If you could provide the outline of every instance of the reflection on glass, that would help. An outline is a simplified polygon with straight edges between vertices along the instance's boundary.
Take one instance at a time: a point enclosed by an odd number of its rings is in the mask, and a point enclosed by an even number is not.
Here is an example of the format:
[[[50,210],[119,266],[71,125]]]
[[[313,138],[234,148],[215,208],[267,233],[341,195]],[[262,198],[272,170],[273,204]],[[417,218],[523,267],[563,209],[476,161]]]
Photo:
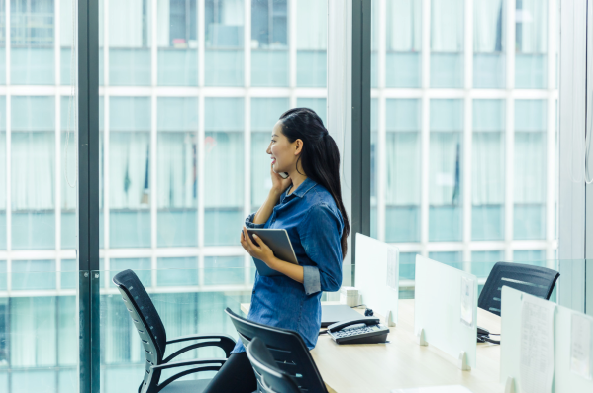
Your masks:
[[[431,0],[431,70],[430,81],[431,87],[446,88],[458,88],[463,86],[464,64],[463,58],[464,32],[464,0]]]
[[[547,87],[547,77],[548,27],[548,12],[549,2],[542,1],[516,0],[516,26],[515,85],[516,88],[534,88],[539,89]]]
[[[251,86],[288,86],[289,80],[288,26],[288,19],[287,0],[251,0]]]
[[[546,213],[547,163],[546,155],[547,147],[547,100],[516,100],[515,105],[515,141],[514,164],[514,240],[542,240],[546,238]]]
[[[55,162],[55,117],[54,97],[32,96],[13,96],[11,112],[12,119],[11,152],[12,242],[12,249],[18,250],[45,249],[55,249],[55,172],[54,168]]]
[[[471,273],[475,275],[479,278],[487,278],[492,268],[496,262],[503,261],[504,257],[504,251],[500,250],[493,250],[489,251],[471,251]]]
[[[148,98],[142,97],[110,97],[109,176],[110,193],[109,191],[110,215],[109,221],[110,243],[111,248],[150,248],[150,222],[149,199],[150,193],[149,170],[150,140],[149,136],[150,124],[150,103]]]
[[[236,257],[204,257],[204,285],[218,285],[241,284],[245,283],[245,257],[241,256]],[[248,276],[253,278],[254,271]]]
[[[205,102],[205,127],[206,133],[204,142],[205,184],[206,190],[205,194],[204,241],[206,246],[237,245],[237,228],[241,228],[245,219],[244,208],[244,139],[243,135],[244,125],[244,100],[240,98],[207,98]]]
[[[197,22],[198,18],[197,5],[197,0],[157,0],[157,84],[171,86],[196,86],[198,82],[198,35]]]
[[[421,101],[414,99],[387,99],[386,104],[386,155],[385,216],[385,242],[420,242],[420,202],[421,154],[420,150],[421,142]]]
[[[156,187],[157,209],[157,247],[189,247],[198,245],[197,228],[197,196],[198,190],[197,186],[198,174],[197,131],[198,125],[197,110],[198,102],[197,98],[159,98],[157,102],[157,183]]]
[[[244,20],[245,0],[205,0],[206,45],[205,58],[205,85],[210,86],[244,86]]]
[[[46,85],[55,83],[54,72],[54,0],[11,0],[11,80],[11,84],[23,84]],[[4,10],[5,1],[1,4]]]
[[[270,168],[271,163],[270,156],[265,152],[271,140],[272,130],[281,114],[285,112],[289,107],[289,100],[286,98],[253,98],[251,101],[251,211],[257,211],[267,196],[271,187]]]
[[[473,100],[472,167],[472,240],[504,240],[504,216],[505,180],[505,102],[501,100]]]
[[[422,68],[421,64],[422,22],[422,0],[387,0],[386,33],[386,64],[385,81],[386,87],[410,88],[421,86]],[[437,49],[433,45],[433,50]]]
[[[513,259],[514,261],[531,265],[546,266],[546,250],[515,250],[513,254]]]
[[[460,241],[462,237],[462,200],[461,183],[463,174],[461,169],[462,163],[462,155],[463,101],[459,100],[430,100],[430,143],[429,200],[430,204],[429,217],[429,241]]]
[[[150,85],[150,75],[151,71],[150,50],[151,32],[149,24],[151,17],[151,2],[147,0],[128,0],[124,1],[109,1],[109,85]]]
[[[482,0],[474,2],[473,44],[474,48],[473,61],[473,86],[477,88],[504,88],[506,84],[506,79],[505,72],[506,68],[505,61],[505,34],[504,11],[503,0]]]
[[[198,257],[170,257],[168,258],[157,258],[157,265],[159,269],[157,272],[157,284],[159,287],[164,286],[194,286],[199,284]]]
[[[328,13],[326,0],[299,0],[296,5],[297,9],[296,21],[297,27],[296,45],[297,47],[297,86],[302,87],[327,87],[327,17]]]

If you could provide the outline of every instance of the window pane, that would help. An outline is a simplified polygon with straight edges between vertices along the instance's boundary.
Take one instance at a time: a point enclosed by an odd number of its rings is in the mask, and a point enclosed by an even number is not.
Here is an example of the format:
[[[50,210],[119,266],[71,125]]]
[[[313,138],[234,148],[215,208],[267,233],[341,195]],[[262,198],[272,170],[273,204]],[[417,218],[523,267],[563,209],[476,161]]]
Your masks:
[[[547,163],[547,102],[542,100],[516,100],[515,105],[515,132],[514,177],[514,240],[544,240],[546,236],[546,213]]]
[[[251,0],[251,86],[288,86],[289,82],[288,23],[288,7],[287,0]]]
[[[472,170],[472,240],[504,240],[504,227],[505,177],[505,103],[501,100],[473,100]]]
[[[464,64],[463,58],[464,32],[464,0],[431,0],[431,72],[430,79],[431,87],[448,88],[463,86]]]
[[[516,3],[516,29],[515,33],[516,41],[515,70],[515,84],[516,88],[530,88],[541,89],[547,87],[548,75],[547,63],[548,51],[548,14],[549,2],[545,1],[540,1],[518,0]]]
[[[422,62],[421,58],[422,40],[422,0],[387,0],[386,5],[387,16],[386,21],[386,62],[385,83],[386,87],[408,88],[421,86],[421,78]],[[374,0],[373,4],[378,3]]]
[[[462,237],[462,198],[461,182],[463,174],[461,169],[462,159],[463,100],[431,100],[430,137],[430,183],[429,241],[460,241]]]
[[[478,0],[473,3],[474,10],[473,27],[473,44],[474,48],[473,61],[473,83],[475,88],[504,88],[506,84],[505,31],[505,9],[503,0]]]
[[[297,48],[296,81],[296,85],[300,87],[327,87],[327,0],[298,0],[296,6],[296,18],[297,30],[295,39]]]

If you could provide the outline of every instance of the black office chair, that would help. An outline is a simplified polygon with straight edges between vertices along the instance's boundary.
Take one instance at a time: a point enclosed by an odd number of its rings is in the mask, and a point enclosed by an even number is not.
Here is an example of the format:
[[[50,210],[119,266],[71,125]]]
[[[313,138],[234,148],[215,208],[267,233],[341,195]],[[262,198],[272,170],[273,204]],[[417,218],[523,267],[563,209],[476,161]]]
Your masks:
[[[257,393],[300,393],[300,390],[292,377],[280,370],[273,356],[263,342],[255,336],[246,348],[248,358],[254,370],[258,383],[258,388]]]
[[[180,377],[190,374],[205,371],[218,371],[228,358],[236,343],[229,335],[194,335],[179,337],[167,342],[165,329],[157,312],[141,281],[133,271],[128,269],[119,273],[113,278],[113,282],[118,288],[143,343],[146,361],[144,379],[138,388],[139,393],[201,393],[209,383],[210,379],[203,379],[183,381],[175,381]],[[212,358],[198,359],[170,362],[176,357],[191,350],[204,347],[220,347],[226,354],[226,358]],[[186,369],[159,383],[160,375],[162,370],[185,366],[199,365],[190,369]],[[179,343],[188,341],[199,341],[173,353],[166,357],[164,355],[168,344]]]
[[[502,262],[497,262],[491,271],[486,281],[478,300],[478,307],[491,312],[497,315],[501,316],[501,294],[502,286],[508,286],[529,294],[548,300],[553,292],[559,273],[555,270],[544,267],[516,263]]]
[[[294,331],[268,326],[250,321],[234,313],[230,308],[226,308],[226,312],[230,317],[244,345],[247,347],[254,338],[260,339],[266,346],[276,362],[278,368],[294,380],[301,392],[316,393],[327,393],[327,389],[310,353],[301,336]],[[258,383],[258,391],[266,392],[265,387],[258,376],[257,370],[254,369]]]

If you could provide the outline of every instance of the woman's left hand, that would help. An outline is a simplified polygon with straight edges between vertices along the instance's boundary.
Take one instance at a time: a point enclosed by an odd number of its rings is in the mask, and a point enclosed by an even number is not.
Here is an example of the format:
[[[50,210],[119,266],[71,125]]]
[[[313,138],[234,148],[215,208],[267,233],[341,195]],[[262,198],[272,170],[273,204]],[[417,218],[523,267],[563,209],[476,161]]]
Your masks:
[[[246,227],[244,227],[241,238],[241,243],[243,247],[252,257],[257,258],[261,260],[269,266],[273,262],[274,256],[273,252],[257,235],[253,234],[253,237],[257,244],[254,244],[249,237],[247,233]]]

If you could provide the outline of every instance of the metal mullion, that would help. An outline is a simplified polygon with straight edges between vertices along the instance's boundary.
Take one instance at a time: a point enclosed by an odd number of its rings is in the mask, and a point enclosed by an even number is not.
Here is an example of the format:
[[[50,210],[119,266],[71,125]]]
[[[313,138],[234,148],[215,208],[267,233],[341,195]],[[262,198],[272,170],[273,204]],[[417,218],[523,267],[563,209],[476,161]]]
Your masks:
[[[198,87],[204,87],[205,77],[204,67],[205,61],[205,0],[197,0],[197,26],[198,30],[197,34],[198,42]]]
[[[385,241],[386,225],[386,190],[387,174],[386,129],[386,101],[384,93],[386,85],[386,4],[386,0],[379,0],[378,20],[379,24],[378,49],[378,98],[377,114],[378,118],[376,167],[376,207],[377,211],[376,215],[377,235],[378,240]]]
[[[357,233],[370,235],[370,145],[371,140],[370,129],[370,84],[371,26],[371,0],[353,0],[352,5],[352,45],[351,52],[352,80],[351,85],[352,89],[351,118],[352,130],[351,151],[352,165],[352,195],[351,228],[352,237]],[[350,254],[355,256],[356,242],[352,242],[353,246]]]
[[[288,29],[289,61],[289,104],[291,108],[296,106],[296,99],[295,90],[297,86],[297,22],[297,0],[288,0],[288,5],[289,9],[288,16]]]
[[[421,254],[428,257],[429,229],[429,222],[430,168],[430,85],[430,54],[431,42],[430,38],[431,30],[431,0],[422,0],[422,79],[422,110],[421,115],[422,119],[421,136],[421,197],[420,206],[421,236],[420,240],[421,244]]]
[[[157,178],[156,174],[157,166],[157,98],[156,94],[157,78],[157,27],[157,0],[151,0],[150,5],[152,9],[151,16],[151,23],[152,27],[151,32],[151,92],[150,100],[151,106],[150,120],[151,118],[150,135],[149,178],[150,229],[150,233],[151,255],[150,259],[151,263],[151,286],[157,287],[157,259],[155,253],[157,246]]]
[[[548,241],[547,256],[547,263],[549,268],[555,268],[555,247],[552,245],[556,237],[556,164],[556,101],[555,97],[556,87],[556,34],[557,30],[556,21],[557,12],[556,7],[556,0],[548,0],[549,9],[548,30],[548,90],[549,96],[548,100],[547,127],[547,186],[546,209],[546,237]]]
[[[466,0],[464,7],[464,86],[464,117],[462,165],[463,170],[461,175],[462,183],[462,223],[463,255],[462,260],[465,261],[462,268],[466,271],[471,271],[471,253],[470,249],[471,237],[472,211],[472,171],[472,111],[473,105],[472,98],[470,93],[473,86],[473,2],[470,0]]]
[[[509,260],[513,260],[513,250],[512,243],[514,236],[514,151],[515,138],[514,137],[514,109],[515,101],[513,93],[515,84],[515,62],[516,6],[516,0],[507,0],[506,14],[507,18],[505,26],[507,30],[506,39],[506,74],[507,78],[506,82],[508,94],[506,100],[506,130],[505,141],[506,147],[505,155],[506,159],[505,178],[505,241],[507,245],[505,252],[505,259]]]

